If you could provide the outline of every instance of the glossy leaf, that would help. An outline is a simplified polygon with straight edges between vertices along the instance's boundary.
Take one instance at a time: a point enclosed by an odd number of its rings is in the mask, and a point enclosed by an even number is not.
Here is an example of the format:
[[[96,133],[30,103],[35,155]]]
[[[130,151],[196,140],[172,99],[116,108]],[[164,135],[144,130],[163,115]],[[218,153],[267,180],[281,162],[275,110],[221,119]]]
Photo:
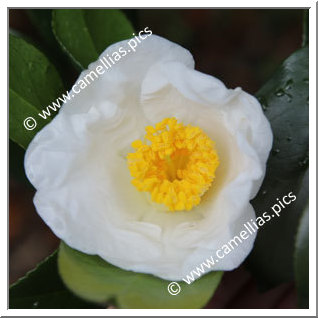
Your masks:
[[[298,298],[298,307],[303,308],[309,308],[309,210],[307,205],[304,211],[301,218],[297,233],[296,239],[294,261],[295,272],[295,276]]]
[[[57,43],[53,33],[52,30],[51,24],[52,16],[52,9],[27,9],[27,14],[33,25],[37,30],[44,42],[49,45],[50,49],[55,50],[56,50]]]
[[[308,46],[309,42],[309,11],[310,10],[306,9],[303,14],[303,28],[302,41],[302,45],[303,47]]]
[[[301,213],[308,201],[308,151],[309,147],[308,138],[308,46],[295,52],[282,64],[274,75],[260,90],[257,95],[271,124],[274,136],[273,148],[267,164],[266,176],[261,189],[252,203],[256,211],[257,216],[261,216],[264,210],[272,214],[271,207],[286,195],[291,192],[297,196],[296,201],[282,209],[280,216],[273,218],[260,229],[252,252],[248,259],[249,266],[264,288],[273,286],[280,283],[293,280],[293,257],[296,231]]]
[[[37,132],[50,121],[51,117],[46,120],[37,115],[56,99],[63,91],[63,85],[60,77],[55,68],[42,52],[22,39],[10,34],[9,41],[9,110],[9,128],[10,138],[25,149],[29,143]],[[29,117],[33,117],[37,123],[35,130],[27,130],[24,126],[24,120]]]
[[[62,243],[60,247],[58,262],[60,275],[67,286],[77,295],[87,300],[98,302],[105,302],[113,298],[118,308],[202,308],[213,295],[222,277],[222,272],[212,272],[206,275],[189,285],[184,282],[179,282],[181,287],[181,292],[177,295],[170,295],[167,289],[169,281],[163,280],[150,275],[126,271],[111,265],[97,256],[88,255],[75,250]]]
[[[69,58],[61,47],[54,34],[52,28],[52,9],[28,9],[27,12],[30,19],[33,25],[41,37],[41,41],[37,43],[48,58],[53,62],[62,78],[64,84],[67,89],[71,89],[71,88],[79,74],[80,69],[76,69],[72,63],[71,64]]]
[[[52,24],[55,35],[60,44],[73,60],[78,65],[83,69],[87,68],[88,64],[98,59],[98,57],[109,45],[122,40],[133,37],[132,34],[134,31],[130,22],[120,10],[108,9],[59,9],[53,10],[53,19]]]
[[[10,287],[9,294],[9,309],[54,309],[72,308],[76,309],[85,308],[100,308],[102,307],[84,301],[80,299],[67,290],[60,278],[57,269],[57,253],[55,252],[49,257],[37,266],[34,270],[30,271],[27,275],[19,280]]]

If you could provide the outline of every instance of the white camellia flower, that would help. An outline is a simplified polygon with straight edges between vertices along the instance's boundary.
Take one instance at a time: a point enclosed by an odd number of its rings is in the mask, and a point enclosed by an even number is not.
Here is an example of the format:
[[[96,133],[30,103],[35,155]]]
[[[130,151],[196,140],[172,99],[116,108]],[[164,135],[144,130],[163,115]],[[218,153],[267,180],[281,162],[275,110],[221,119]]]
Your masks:
[[[228,89],[217,79],[194,70],[194,60],[187,50],[163,38],[153,35],[141,41],[135,52],[129,53],[62,107],[58,115],[36,135],[26,151],[25,166],[27,176],[37,190],[34,201],[38,213],[57,236],[73,248],[88,254],[95,254],[112,264],[126,270],[152,274],[164,279],[180,280],[219,249],[241,231],[244,223],[256,217],[250,201],[259,190],[265,171],[266,162],[272,143],[272,132],[257,100],[240,89]],[[232,270],[241,264],[251,250],[255,239],[254,234],[232,251],[210,270]],[[127,40],[108,47],[101,56],[105,56],[127,45]],[[80,74],[79,80],[97,67],[101,61],[96,61]]]

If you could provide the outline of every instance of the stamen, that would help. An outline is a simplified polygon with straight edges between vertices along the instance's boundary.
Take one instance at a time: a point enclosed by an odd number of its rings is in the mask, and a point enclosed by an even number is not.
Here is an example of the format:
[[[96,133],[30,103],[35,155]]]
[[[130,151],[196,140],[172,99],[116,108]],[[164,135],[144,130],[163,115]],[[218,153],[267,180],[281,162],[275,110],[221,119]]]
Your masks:
[[[185,126],[174,118],[167,118],[156,124],[155,127],[147,126],[146,129],[145,141],[137,140],[132,143],[132,147],[135,149],[135,153],[129,153],[127,157],[129,169],[133,178],[132,183],[139,191],[150,192],[152,201],[157,203],[166,205],[170,211],[175,211],[190,210],[199,204],[203,195],[209,188],[215,177],[215,171],[219,164],[219,159],[216,151],[214,147],[214,143],[200,128],[189,125]]]

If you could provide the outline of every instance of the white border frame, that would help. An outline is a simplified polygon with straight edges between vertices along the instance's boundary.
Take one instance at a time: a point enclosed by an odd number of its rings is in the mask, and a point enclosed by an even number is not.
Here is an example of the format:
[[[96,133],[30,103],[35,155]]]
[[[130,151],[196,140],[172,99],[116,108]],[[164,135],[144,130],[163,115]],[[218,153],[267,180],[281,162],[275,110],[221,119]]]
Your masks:
[[[8,266],[7,262],[2,261],[0,275],[1,279],[0,302],[0,314],[8,316],[95,316],[164,316],[168,315],[194,316],[233,316],[279,316],[316,316],[316,164],[316,56],[316,1],[308,1],[278,0],[258,1],[244,0],[239,2],[223,0],[220,6],[220,1],[211,1],[195,0],[196,8],[224,8],[228,7],[237,8],[310,8],[309,41],[310,45],[309,56],[310,61],[309,74],[309,90],[310,146],[309,156],[310,160],[309,177],[309,191],[310,199],[309,203],[310,219],[309,227],[310,249],[310,299],[310,309],[238,309],[234,310],[226,309],[125,309],[118,310],[92,309],[7,309],[8,299],[8,293],[7,289],[8,283]],[[26,3],[30,7],[75,7],[87,4],[87,2],[70,0],[56,0],[49,5],[38,0],[25,2],[17,0],[15,1],[5,1],[5,7],[1,7],[1,43],[7,43],[8,33],[8,8],[25,7]],[[2,177],[1,188],[1,200],[3,207],[0,226],[2,238],[1,243],[1,251],[3,256],[8,250],[8,223],[7,216],[4,211],[8,206],[8,187],[7,156],[1,155],[1,162],[2,176],[7,175],[6,180]],[[137,0],[133,2],[136,8],[178,8],[178,2],[169,0],[153,1],[149,2]],[[1,138],[1,149],[7,149],[8,139],[8,125],[6,109],[2,104],[0,122],[0,127],[2,134],[6,138]],[[91,7],[103,7],[106,3],[108,7],[124,7],[131,8],[132,1],[112,1],[112,3],[94,0],[90,0]],[[2,70],[8,74],[7,50],[1,49]],[[3,99],[9,102],[7,88],[9,84],[7,77],[7,82],[2,82],[1,91]],[[188,2],[189,8],[194,3]]]

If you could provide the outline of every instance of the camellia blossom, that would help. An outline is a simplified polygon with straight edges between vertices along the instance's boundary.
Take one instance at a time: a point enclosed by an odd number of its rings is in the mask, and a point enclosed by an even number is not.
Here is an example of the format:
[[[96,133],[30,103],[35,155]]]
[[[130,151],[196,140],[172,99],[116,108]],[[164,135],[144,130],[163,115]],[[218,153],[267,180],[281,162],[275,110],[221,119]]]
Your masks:
[[[256,217],[250,202],[259,189],[265,173],[266,162],[272,143],[272,132],[258,101],[240,88],[228,89],[220,80],[194,70],[194,60],[187,50],[163,38],[153,35],[140,42],[135,52],[129,53],[63,106],[57,116],[37,134],[28,147],[25,158],[25,167],[28,178],[37,190],[34,201],[38,213],[55,234],[73,248],[85,253],[98,255],[110,263],[126,270],[152,274],[164,279],[179,280],[213,254],[242,230],[243,224]],[[213,266],[210,270],[231,270],[239,266],[251,250],[255,239],[255,235],[245,240],[228,255]],[[106,48],[103,57],[128,44],[126,40]],[[79,80],[96,68],[100,61],[96,61],[80,74]]]

